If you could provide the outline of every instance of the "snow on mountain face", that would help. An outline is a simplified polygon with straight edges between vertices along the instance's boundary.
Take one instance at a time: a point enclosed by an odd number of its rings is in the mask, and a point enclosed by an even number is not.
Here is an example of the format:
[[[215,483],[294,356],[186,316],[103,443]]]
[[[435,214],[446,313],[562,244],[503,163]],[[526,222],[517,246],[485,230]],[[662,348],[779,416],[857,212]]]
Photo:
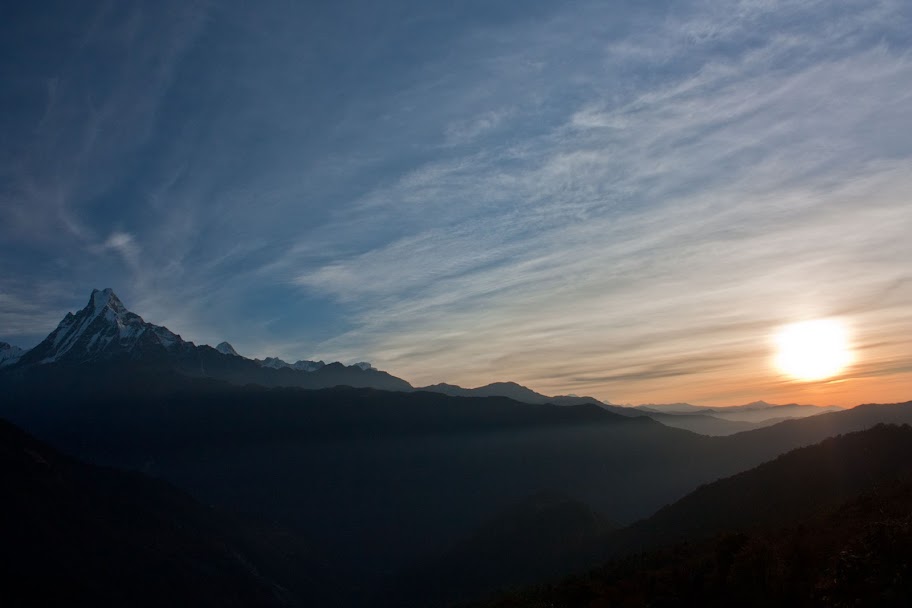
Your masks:
[[[15,364],[26,351],[20,348],[4,342],[0,342],[0,367]]]
[[[292,368],[301,371],[315,371],[325,366],[325,364],[322,360],[320,361],[314,361],[300,360],[291,365]]]
[[[215,350],[225,355],[240,356],[229,342],[223,341],[215,347]]]
[[[40,364],[63,360],[74,361],[87,361],[106,357],[113,354],[126,354],[134,356],[156,351],[176,351],[189,344],[168,329],[145,322],[141,317],[127,310],[117,296],[109,289],[93,290],[87,306],[76,314],[68,313],[54,331],[37,346],[22,357],[21,361]]]
[[[264,367],[274,369],[279,369],[283,368],[290,367],[290,364],[278,358],[272,357],[268,357],[262,360],[257,360],[261,367]]]
[[[175,356],[183,358],[196,356],[200,352],[195,345],[164,327],[145,322],[140,316],[128,310],[110,288],[102,290],[93,290],[86,306],[76,313],[67,313],[56,329],[37,346],[27,352],[0,342],[0,366],[17,366],[38,365],[57,362],[80,363],[121,358],[136,360],[148,357]],[[214,349],[224,357],[234,357],[255,363],[266,368],[313,372],[327,367],[323,361],[300,360],[290,363],[274,357],[250,360],[240,356],[228,342],[222,342]],[[361,362],[348,367],[367,371],[376,371],[369,363]]]
[[[255,361],[262,367],[277,369],[287,368],[302,371],[315,371],[325,366],[324,361],[314,361],[300,360],[292,364],[285,361],[279,358],[273,357],[268,357],[264,359]]]

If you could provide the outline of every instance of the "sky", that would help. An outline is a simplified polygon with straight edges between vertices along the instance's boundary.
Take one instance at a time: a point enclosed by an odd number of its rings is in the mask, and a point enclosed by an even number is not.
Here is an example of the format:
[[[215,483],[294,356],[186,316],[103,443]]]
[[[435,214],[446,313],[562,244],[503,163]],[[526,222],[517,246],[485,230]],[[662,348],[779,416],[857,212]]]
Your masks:
[[[242,355],[370,362],[419,386],[443,381],[468,386],[512,379],[546,394],[589,395],[616,403],[689,401],[717,406],[755,400],[849,404],[912,400],[912,4],[904,0],[773,0],[646,2],[431,1],[87,2],[5,3],[0,15],[0,340],[30,348],[52,330],[66,312],[84,307],[92,288],[112,287],[129,309],[200,344],[229,340]],[[848,329],[854,362],[836,377],[812,383],[788,379],[772,366],[774,334],[788,322],[836,318]]]

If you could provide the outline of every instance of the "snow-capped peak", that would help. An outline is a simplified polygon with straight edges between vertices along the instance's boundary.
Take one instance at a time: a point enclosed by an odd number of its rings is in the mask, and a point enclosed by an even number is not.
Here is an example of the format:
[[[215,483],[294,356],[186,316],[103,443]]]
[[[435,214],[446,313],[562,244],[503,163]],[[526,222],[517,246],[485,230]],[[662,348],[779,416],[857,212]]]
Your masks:
[[[372,364],[368,362],[357,362],[352,365],[352,367],[357,367],[365,371],[369,371],[376,370],[376,368],[372,366]]]
[[[15,364],[26,351],[18,347],[5,342],[0,342],[0,367]]]
[[[129,311],[111,289],[101,290],[94,289],[86,306],[76,314],[68,313],[57,327],[47,338],[21,358],[20,362],[37,363],[49,363],[61,360],[84,361],[107,357],[116,353],[125,354],[133,357],[154,351],[172,351],[186,344],[180,337],[166,328],[145,322],[140,316]]]
[[[226,341],[223,341],[215,347],[215,350],[225,355],[240,356],[236,351],[231,344]]]
[[[107,307],[116,314],[125,314],[128,312],[121,301],[116,295],[111,288],[106,288],[102,290],[93,289],[90,300],[90,304],[95,311],[99,311]]]
[[[277,357],[268,357],[262,360],[256,359],[255,361],[262,367],[277,369],[287,368],[305,372],[315,371],[327,365],[322,361],[299,360],[294,363],[289,363]]]

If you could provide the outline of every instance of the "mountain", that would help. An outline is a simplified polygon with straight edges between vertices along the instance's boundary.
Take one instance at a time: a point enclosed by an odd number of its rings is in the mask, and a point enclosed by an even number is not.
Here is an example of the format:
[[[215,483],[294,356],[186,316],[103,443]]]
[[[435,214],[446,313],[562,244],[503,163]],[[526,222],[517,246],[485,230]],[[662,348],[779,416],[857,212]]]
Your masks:
[[[502,608],[525,606],[649,606],[731,606],[851,606],[856,605],[906,606],[912,596],[912,580],[908,576],[912,555],[912,428],[880,425],[871,429],[833,438],[814,446],[798,449],[744,473],[704,486],[632,527],[606,535],[617,554],[630,554],[610,561],[584,575],[508,594],[483,605]]]
[[[147,323],[139,316],[127,310],[111,289],[92,291],[88,304],[76,314],[68,313],[53,332],[40,343],[20,358],[18,365],[22,366],[60,362],[79,363],[116,358],[135,359],[168,353],[178,354],[194,347],[166,328]]]
[[[604,403],[592,397],[583,397],[572,395],[550,397],[536,392],[515,382],[497,382],[475,388],[466,389],[457,385],[443,383],[417,388],[415,390],[439,393],[451,396],[466,397],[506,397],[523,403],[536,404],[551,403],[557,405],[568,405],[597,404],[610,411],[624,415],[639,415],[628,408],[623,408]]]
[[[761,526],[782,526],[799,522],[825,507],[838,505],[877,484],[901,478],[912,478],[912,427],[879,425],[870,430],[855,432],[790,452],[746,472],[702,486],[648,518],[618,530],[583,525],[591,508],[566,499],[560,516],[543,509],[539,521],[525,511],[535,506],[535,502],[508,510],[481,527],[442,557],[426,560],[421,569],[410,575],[412,583],[400,582],[400,596],[388,605],[445,605],[452,601],[473,599],[499,589],[551,579],[581,570],[609,556],[622,556],[673,543],[696,540]],[[542,529],[547,542],[541,541]]]
[[[330,577],[318,554],[293,539],[287,532],[258,524],[252,525],[194,501],[190,496],[164,482],[140,474],[87,465],[62,454],[0,419],[0,501],[3,505],[3,516],[0,520],[0,578],[5,606],[116,606],[164,607],[178,605],[209,606],[333,606]]]
[[[0,342],[0,367],[15,364],[25,352],[20,348],[5,342]]]
[[[152,324],[127,309],[110,288],[102,290],[93,290],[86,306],[76,313],[67,313],[56,329],[34,348],[22,354],[13,362],[13,355],[8,355],[2,372],[21,376],[43,366],[81,367],[111,363],[130,362],[149,368],[176,370],[185,375],[218,379],[240,385],[253,383],[265,386],[293,386],[305,388],[325,388],[340,385],[409,391],[413,389],[409,383],[364,363],[347,366],[341,364],[305,361],[289,364],[278,359],[252,360],[239,356],[230,344],[223,342],[215,348],[186,341],[165,327]],[[12,348],[3,352],[13,353]]]
[[[784,525],[813,514],[823,507],[837,505],[879,483],[902,478],[912,479],[912,427],[880,424],[872,428],[827,439],[818,444],[794,450],[748,471],[705,485],[646,519],[631,526],[607,541],[626,553],[661,544],[695,539],[760,526]]]
[[[528,388],[513,382],[498,382],[475,388],[469,389],[455,385],[443,383],[418,388],[417,390],[432,392],[461,397],[485,397],[498,396],[507,397],[525,403],[548,403],[550,398],[535,392]]]
[[[273,357],[268,357],[262,360],[254,360],[263,367],[274,369],[284,369],[284,368],[308,372],[319,370],[327,365],[322,361],[316,361],[300,360],[293,363],[289,363],[279,358]],[[365,368],[357,364],[354,367],[364,370]]]
[[[757,422],[775,418],[795,418],[842,410],[840,406],[827,406],[805,405],[792,403],[782,405],[769,403],[762,401],[757,401],[746,404],[731,406],[698,406],[685,403],[663,404],[652,404],[635,406],[635,409],[649,413],[658,413],[667,415],[688,414],[707,414],[732,420],[751,421]]]
[[[530,405],[500,397],[459,398],[424,392],[401,393],[366,389],[341,388],[317,390],[234,385],[136,365],[108,363],[82,369],[40,366],[14,381],[0,382],[1,412],[45,440],[91,462],[149,472],[186,489],[206,503],[259,516],[303,532],[320,547],[331,547],[343,557],[345,571],[356,572],[365,589],[464,536],[503,506],[548,487],[610,511],[608,517],[635,515],[657,495],[667,499],[685,492],[698,479],[689,474],[666,476],[654,487],[612,464],[629,457],[640,462],[633,468],[649,479],[668,467],[667,454],[680,463],[698,436],[664,427],[644,417],[631,418],[614,415],[593,404],[578,406]],[[658,459],[650,453],[661,447]]]
[[[723,436],[759,428],[765,425],[779,423],[783,419],[774,419],[756,423],[730,420],[712,415],[699,413],[680,413],[668,414],[641,410],[637,410],[652,419],[666,426],[683,429],[704,435],[713,436]]]
[[[259,516],[303,532],[320,547],[331,547],[342,556],[344,570],[357,574],[361,589],[370,590],[419,562],[460,542],[504,508],[546,488],[570,496],[620,524],[634,521],[685,495],[698,485],[747,469],[790,449],[889,419],[912,421],[912,405],[872,406],[781,423],[770,428],[724,437],[706,437],[664,426],[648,418],[617,416],[595,404],[564,406],[524,404],[502,397],[454,397],[428,392],[393,392],[361,388],[311,390],[241,386],[131,361],[113,361],[84,366],[38,365],[17,376],[0,375],[0,412],[45,440],[93,462],[149,472],[188,490],[206,503]],[[263,369],[252,363],[255,370],[310,376],[321,373]],[[238,360],[207,349],[223,360]]]
[[[509,592],[484,602],[465,605],[475,608],[525,608],[529,606],[561,606],[567,608],[586,608],[592,606],[703,606],[723,608],[734,605],[755,607],[774,606],[816,607],[845,606],[877,606],[901,608],[908,605],[912,595],[908,573],[910,566],[909,549],[912,544],[912,482],[888,483],[848,501],[837,508],[825,510],[799,524],[768,530],[756,530],[720,535],[707,540],[670,546],[608,562],[589,572],[561,581]]]
[[[685,403],[640,405],[633,408],[668,426],[685,429],[708,435],[725,435],[771,425],[784,420],[817,415],[842,410],[837,406],[823,406],[792,404],[778,405],[760,401],[736,406],[712,407],[697,406]]]
[[[230,343],[223,341],[216,346],[215,349],[222,354],[236,356],[240,356]]]
[[[668,414],[679,413],[704,413],[713,409],[705,406],[698,406],[686,403],[656,404],[649,403],[635,406],[631,406],[635,409],[651,413],[664,413]]]
[[[108,300],[100,307],[94,293],[86,309],[70,316],[45,343],[58,351],[35,362],[20,362],[0,369],[0,413],[61,449],[91,462],[149,473],[182,487],[203,502],[299,531],[320,547],[332,547],[340,556],[341,566],[365,596],[420,563],[462,543],[509,506],[548,488],[622,525],[644,517],[705,483],[745,470],[789,450],[884,421],[912,422],[912,404],[873,405],[794,420],[726,437],[706,437],[660,424],[646,416],[622,416],[597,403],[563,406],[524,403],[502,396],[454,396],[413,389],[404,381],[366,366],[332,363],[313,371],[264,367],[260,362],[185,341],[143,343],[142,335],[160,335]]]

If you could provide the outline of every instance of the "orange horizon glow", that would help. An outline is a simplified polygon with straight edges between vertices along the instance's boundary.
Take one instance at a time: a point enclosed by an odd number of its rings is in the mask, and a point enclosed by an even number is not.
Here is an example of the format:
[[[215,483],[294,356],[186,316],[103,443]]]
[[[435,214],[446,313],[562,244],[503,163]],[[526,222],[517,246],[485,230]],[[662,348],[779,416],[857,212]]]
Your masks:
[[[576,394],[620,405],[687,403],[712,407],[734,406],[759,401],[778,404],[798,403],[849,408],[866,403],[903,403],[912,401],[912,375],[906,365],[908,357],[902,340],[895,340],[890,333],[882,333],[865,314],[852,319],[825,317],[778,324],[771,320],[768,330],[745,333],[738,341],[716,344],[702,343],[699,350],[674,352],[665,343],[655,354],[656,366],[673,370],[690,362],[709,360],[711,365],[660,380],[646,376],[653,369],[635,361],[605,357],[601,369],[610,370],[601,377],[583,378],[581,373],[570,386],[555,374],[548,378],[546,369],[532,359],[514,362],[530,366],[494,369],[470,378],[449,377],[447,381],[467,387],[476,387],[492,382],[512,380],[546,395]],[[598,364],[589,361],[597,374]],[[713,367],[715,359],[723,362]]]

